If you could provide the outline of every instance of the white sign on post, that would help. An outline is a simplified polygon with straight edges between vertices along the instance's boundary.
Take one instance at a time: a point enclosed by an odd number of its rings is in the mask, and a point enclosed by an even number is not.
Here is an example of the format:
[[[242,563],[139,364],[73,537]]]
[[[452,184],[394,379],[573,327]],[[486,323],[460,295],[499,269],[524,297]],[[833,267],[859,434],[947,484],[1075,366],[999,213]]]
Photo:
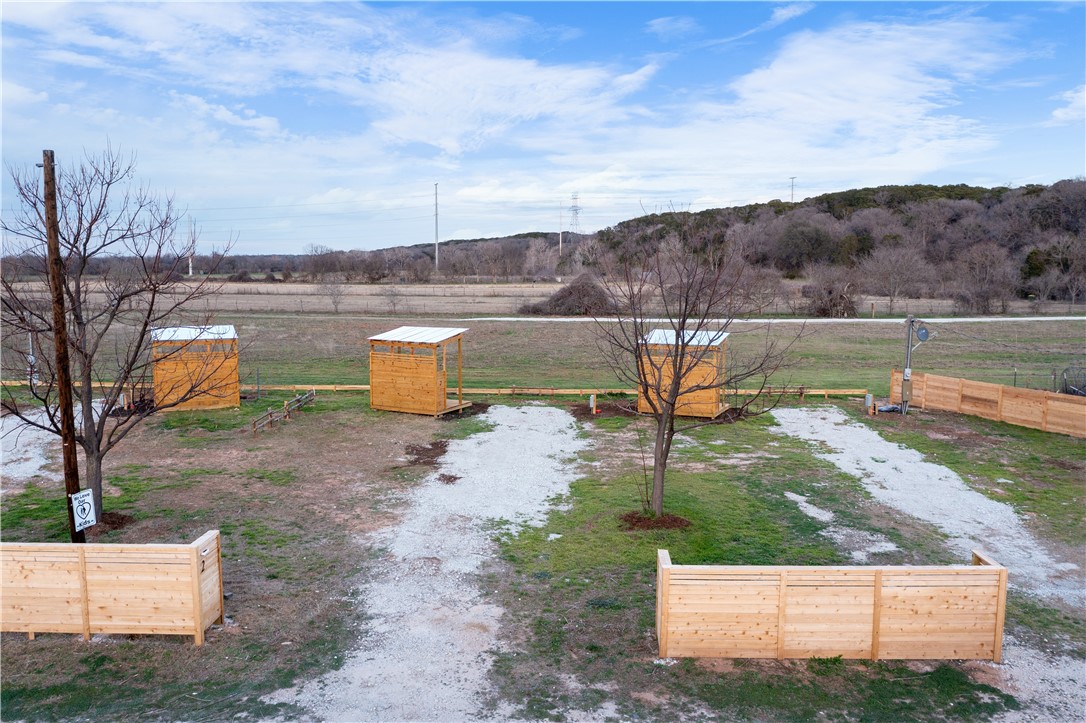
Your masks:
[[[97,523],[94,506],[93,492],[90,488],[71,495],[71,501],[76,532],[81,531]]]

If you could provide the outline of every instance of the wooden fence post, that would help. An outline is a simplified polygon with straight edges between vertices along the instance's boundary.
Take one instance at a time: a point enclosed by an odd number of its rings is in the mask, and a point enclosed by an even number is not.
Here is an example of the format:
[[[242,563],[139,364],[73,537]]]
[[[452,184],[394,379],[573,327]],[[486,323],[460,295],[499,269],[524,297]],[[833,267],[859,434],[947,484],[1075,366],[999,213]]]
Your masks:
[[[201,595],[200,560],[200,554],[198,546],[194,545],[190,547],[190,567],[192,602],[192,611],[194,622],[194,641],[196,646],[201,646],[204,642],[203,619],[203,611]]]
[[[784,569],[779,572],[778,586],[779,584],[778,597],[778,616],[777,624],[778,628],[777,651],[777,660],[783,659],[785,654],[785,612],[787,600],[787,573]]]
[[[658,651],[659,657],[664,658],[668,657],[668,634],[667,629],[669,616],[670,598],[670,583],[671,563],[669,554],[667,550],[658,550],[657,583],[657,623]]]
[[[872,632],[871,641],[871,660],[875,661],[879,660],[882,594],[882,570],[877,568],[875,572],[873,596]]]
[[[84,642],[90,640],[90,624],[89,595],[87,575],[87,568],[85,554],[87,548],[83,545],[79,545],[78,555],[79,563],[79,572],[83,635]]]

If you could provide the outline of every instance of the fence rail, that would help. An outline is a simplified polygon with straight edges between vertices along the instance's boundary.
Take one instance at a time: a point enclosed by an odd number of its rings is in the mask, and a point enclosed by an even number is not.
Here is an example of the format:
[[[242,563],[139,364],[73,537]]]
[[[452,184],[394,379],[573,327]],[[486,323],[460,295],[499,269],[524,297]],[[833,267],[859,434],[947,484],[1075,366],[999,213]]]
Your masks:
[[[668,551],[658,549],[656,625],[660,657],[796,658],[831,657],[877,659],[989,659],[1000,663],[1006,599],[1006,569],[974,550],[972,566],[930,567],[804,567],[672,565]]]
[[[1086,439],[1086,397],[1082,397],[1041,390],[1028,389],[917,372],[912,372],[911,407],[956,412]],[[891,371],[891,402],[901,403],[902,370]]]
[[[196,645],[203,645],[206,627],[224,620],[220,539],[218,530],[211,530],[189,545],[89,544],[0,542],[0,579],[3,599],[0,603],[0,631],[26,633],[32,640],[36,633],[81,633],[85,641],[93,634],[173,634],[193,636]]]
[[[266,412],[255,419],[250,423],[254,435],[260,430],[269,426],[273,426],[277,422],[287,421],[291,419],[294,412],[316,399],[316,389],[310,390],[283,403],[282,409],[269,408]]]

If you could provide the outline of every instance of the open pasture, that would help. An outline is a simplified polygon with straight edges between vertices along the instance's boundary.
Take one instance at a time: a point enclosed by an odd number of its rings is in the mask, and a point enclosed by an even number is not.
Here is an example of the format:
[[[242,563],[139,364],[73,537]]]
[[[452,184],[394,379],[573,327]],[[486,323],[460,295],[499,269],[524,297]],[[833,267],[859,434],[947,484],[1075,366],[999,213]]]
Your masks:
[[[598,346],[598,331],[593,320],[480,320],[467,317],[371,317],[365,316],[252,313],[243,315],[223,314],[222,321],[237,325],[241,339],[241,369],[245,384],[255,384],[258,371],[263,384],[367,384],[369,379],[367,337],[404,324],[423,326],[458,326],[470,329],[464,336],[464,389],[516,386],[571,388],[626,386],[603,361]],[[1023,321],[1010,318],[993,322],[950,322],[930,325],[939,335],[913,352],[914,370],[1011,385],[1051,389],[1054,373],[1058,382],[1064,369],[1072,365],[1086,366],[1086,321]],[[728,359],[735,359],[763,343],[766,333],[781,340],[795,339],[790,364],[773,379],[774,384],[804,385],[809,388],[866,388],[881,396],[889,395],[890,369],[904,366],[905,324],[847,322],[807,324],[789,321],[767,325],[737,322],[729,329]]]
[[[625,531],[619,515],[639,507],[640,445],[650,422],[620,410],[629,400],[605,400],[604,413],[588,421],[583,400],[546,400],[573,411],[592,447],[576,456],[583,475],[541,527],[518,530],[500,521],[490,522],[498,551],[481,578],[486,602],[504,608],[482,710],[528,719],[557,719],[606,713],[658,721],[715,715],[731,719],[984,719],[1019,708],[1047,720],[1067,719],[1040,699],[1052,690],[1027,691],[986,663],[877,661],[692,661],[657,665],[653,630],[655,550],[663,548],[685,562],[754,565],[836,565],[850,563],[849,553],[792,500],[811,499],[860,537],[881,535],[896,548],[873,556],[870,564],[945,564],[958,562],[939,530],[874,502],[857,481],[815,456],[812,446],[774,433],[769,417],[691,431],[674,452],[664,508],[691,521],[686,530]],[[264,696],[339,667],[374,631],[358,592],[377,572],[385,551],[371,536],[399,523],[407,493],[433,481],[445,444],[489,429],[478,415],[438,419],[373,411],[366,393],[321,394],[289,423],[253,436],[248,420],[292,395],[275,391],[236,410],[181,412],[153,418],[106,459],[107,509],[120,516],[94,536],[105,542],[186,542],[208,528],[222,531],[226,625],[212,627],[202,649],[177,639],[115,636],[89,644],[62,636],[4,636],[3,710],[14,718],[61,720],[142,715],[143,719],[219,720],[237,715],[295,718],[306,712],[291,702],[270,702]],[[243,383],[284,384],[368,382],[365,338],[403,324],[464,327],[464,386],[616,386],[615,376],[600,363],[592,321],[484,321],[445,316],[418,317],[264,311],[220,315],[239,330]],[[1083,519],[1086,442],[937,411],[864,418],[856,400],[840,400],[836,405],[882,435],[958,472],[974,491],[1012,506],[1033,533],[1070,558],[1086,544]],[[1003,320],[988,323],[952,322],[913,354],[916,369],[1008,383],[1009,369],[1047,384],[1053,370],[1082,357],[1083,322]],[[811,324],[797,343],[787,381],[812,387],[865,387],[885,396],[891,367],[902,365],[903,324]],[[1079,610],[1013,590],[1007,598],[1008,659],[1079,663],[1086,654],[1086,619]],[[62,484],[41,475],[20,491],[5,484],[2,519],[4,540],[64,540]],[[728,344],[738,354],[760,334],[794,334],[799,324],[787,323],[745,333],[737,326]],[[509,399],[472,397],[474,412]],[[1034,676],[1060,680],[1046,667]]]

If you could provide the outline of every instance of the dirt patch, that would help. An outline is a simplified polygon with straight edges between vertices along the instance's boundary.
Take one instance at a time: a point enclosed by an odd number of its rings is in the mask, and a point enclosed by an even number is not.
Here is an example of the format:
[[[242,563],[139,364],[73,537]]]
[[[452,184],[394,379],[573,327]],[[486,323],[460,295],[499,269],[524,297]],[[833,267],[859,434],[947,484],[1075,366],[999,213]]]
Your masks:
[[[620,516],[621,523],[620,528],[625,531],[659,530],[680,529],[688,527],[693,523],[683,517],[668,513],[658,516],[653,515],[640,511],[631,511]]]
[[[408,461],[408,466],[436,466],[441,457],[447,452],[448,440],[437,440],[428,444],[422,445],[408,445],[405,450],[406,457]]]
[[[107,510],[103,512],[101,519],[98,520],[97,524],[87,530],[87,535],[88,539],[94,539],[109,532],[124,529],[135,522],[135,518],[131,515],[119,512]]]
[[[439,419],[445,422],[453,422],[463,418],[485,415],[491,406],[491,404],[483,402],[477,402],[473,401],[471,406],[453,413],[442,415]]]
[[[453,484],[461,478],[460,476],[452,474],[446,473],[442,473],[437,476],[438,481],[444,484]]]
[[[630,400],[626,401],[604,400],[597,399],[597,413],[593,414],[586,400],[567,405],[567,410],[580,422],[594,422],[601,416],[620,417],[639,417],[635,407],[636,401]]]

